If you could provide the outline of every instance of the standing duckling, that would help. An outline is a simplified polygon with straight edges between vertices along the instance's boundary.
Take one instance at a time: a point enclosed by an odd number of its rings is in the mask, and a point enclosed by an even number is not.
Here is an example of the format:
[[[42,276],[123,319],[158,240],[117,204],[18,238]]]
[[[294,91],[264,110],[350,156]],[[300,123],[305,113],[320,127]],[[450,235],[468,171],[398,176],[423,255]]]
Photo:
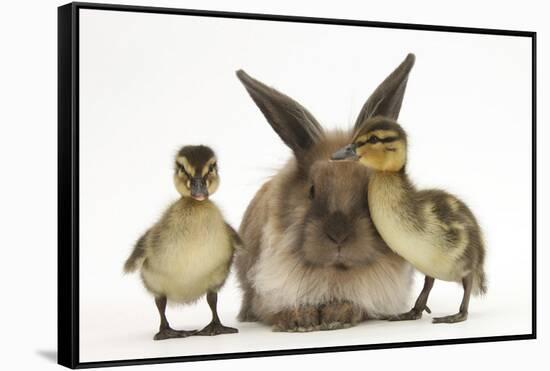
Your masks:
[[[413,308],[408,312],[390,317],[389,320],[413,320],[421,318],[423,310],[430,312],[426,304],[435,279],[462,283],[464,290],[462,302],[458,314],[433,319],[433,323],[453,323],[467,320],[470,294],[482,294],[486,292],[485,274],[483,269],[485,250],[479,226],[473,214],[463,202],[456,197],[441,190],[427,190],[417,191],[409,180],[405,170],[407,155],[407,141],[406,134],[399,124],[389,119],[381,117],[370,118],[355,136],[352,143],[333,154],[332,160],[357,160],[363,165],[372,170],[368,186],[368,201],[372,219],[381,236],[390,248],[409,262],[426,276],[424,286]]]
[[[240,244],[239,236],[231,226],[225,222],[219,208],[207,198],[217,190],[219,183],[216,155],[208,146],[184,146],[176,155],[174,179],[175,186],[181,197],[166,210],[158,222],[151,227],[137,242],[123,269],[126,273],[133,272],[139,269],[143,283],[147,290],[153,294],[160,316],[160,329],[153,339],[158,340],[196,335],[211,335],[237,333],[238,329],[222,326],[217,313],[217,292],[226,280],[229,272],[235,247]],[[174,330],[170,327],[165,312],[167,301],[188,304],[200,299],[205,293],[212,313],[212,322],[201,331]]]

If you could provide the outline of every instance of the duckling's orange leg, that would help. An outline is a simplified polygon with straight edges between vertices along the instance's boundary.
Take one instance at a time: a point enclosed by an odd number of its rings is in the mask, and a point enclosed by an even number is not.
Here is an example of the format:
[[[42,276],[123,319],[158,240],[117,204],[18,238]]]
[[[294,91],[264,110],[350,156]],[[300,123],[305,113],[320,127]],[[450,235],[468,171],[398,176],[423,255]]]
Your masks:
[[[389,317],[388,320],[392,321],[413,320],[421,319],[424,309],[429,313],[431,313],[430,309],[426,306],[429,295],[434,283],[434,278],[429,276],[425,276],[425,280],[423,288],[417,299],[413,308],[409,312],[403,313]]]
[[[464,290],[463,299],[458,313],[456,314],[442,317],[438,317],[433,319],[433,323],[452,323],[461,322],[466,320],[468,316],[468,310],[471,293],[473,282],[473,274],[469,274],[469,275],[462,279]]]
[[[159,332],[154,336],[154,340],[161,340],[173,338],[178,338],[190,336],[196,332],[196,330],[189,331],[181,330],[175,330],[171,328],[166,317],[165,311],[167,302],[167,298],[165,296],[155,297],[155,302],[160,315],[161,322],[159,328]]]
[[[210,336],[222,334],[227,334],[238,333],[238,329],[229,327],[222,325],[217,312],[217,292],[213,291],[208,291],[207,296],[207,301],[209,305],[212,312],[212,319],[210,323],[204,328],[200,331],[193,335]]]

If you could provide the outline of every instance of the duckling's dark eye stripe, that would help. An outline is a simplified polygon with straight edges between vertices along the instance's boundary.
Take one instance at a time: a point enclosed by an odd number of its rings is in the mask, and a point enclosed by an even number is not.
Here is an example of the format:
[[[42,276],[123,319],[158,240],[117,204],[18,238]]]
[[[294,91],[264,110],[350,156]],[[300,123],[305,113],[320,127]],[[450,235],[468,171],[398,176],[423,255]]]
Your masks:
[[[379,142],[382,143],[390,143],[395,141],[399,139],[399,137],[395,136],[390,137],[380,138],[376,136],[372,136],[365,142],[360,142],[356,144],[359,146],[360,146],[366,143],[375,144]]]
[[[398,137],[388,137],[384,138],[379,138],[379,141],[383,143],[390,143],[395,141],[399,139]]]
[[[203,177],[205,179],[216,170],[216,162],[212,162],[214,163],[209,164],[206,172]],[[204,173],[204,170],[203,171]]]
[[[180,170],[190,179],[192,178],[189,173],[185,170],[184,166],[179,165],[179,170]]]

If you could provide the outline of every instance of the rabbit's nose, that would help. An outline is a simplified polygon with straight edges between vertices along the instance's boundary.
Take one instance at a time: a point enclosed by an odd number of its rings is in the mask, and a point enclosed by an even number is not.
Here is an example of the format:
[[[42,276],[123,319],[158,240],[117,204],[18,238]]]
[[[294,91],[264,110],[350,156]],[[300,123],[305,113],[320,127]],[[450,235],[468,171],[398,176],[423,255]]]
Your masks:
[[[328,239],[337,244],[340,244],[346,241],[350,234],[350,231],[347,219],[342,213],[337,212],[330,215],[325,225],[325,232]]]
[[[330,240],[336,244],[340,244],[346,241],[349,235],[349,234],[345,233],[347,234],[339,233],[341,234],[334,233],[330,231],[327,231],[326,234],[329,240]]]

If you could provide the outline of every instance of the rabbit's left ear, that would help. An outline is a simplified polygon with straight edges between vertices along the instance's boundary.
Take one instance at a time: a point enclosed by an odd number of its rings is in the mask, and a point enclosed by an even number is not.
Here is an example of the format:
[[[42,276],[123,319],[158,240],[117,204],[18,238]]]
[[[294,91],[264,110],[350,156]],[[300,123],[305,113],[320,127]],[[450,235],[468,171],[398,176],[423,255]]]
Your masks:
[[[400,65],[381,83],[368,99],[364,105],[359,115],[355,124],[354,130],[357,131],[367,119],[376,116],[383,116],[395,120],[398,118],[409,74],[414,64],[415,60],[414,54],[410,53]]]
[[[253,78],[242,70],[236,72],[238,78],[243,84],[251,97],[266,118],[268,122],[280,137],[294,152],[297,159],[301,160],[310,148],[324,136],[324,131],[320,125],[310,112],[297,102],[291,98]]]

